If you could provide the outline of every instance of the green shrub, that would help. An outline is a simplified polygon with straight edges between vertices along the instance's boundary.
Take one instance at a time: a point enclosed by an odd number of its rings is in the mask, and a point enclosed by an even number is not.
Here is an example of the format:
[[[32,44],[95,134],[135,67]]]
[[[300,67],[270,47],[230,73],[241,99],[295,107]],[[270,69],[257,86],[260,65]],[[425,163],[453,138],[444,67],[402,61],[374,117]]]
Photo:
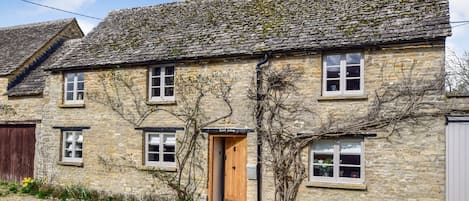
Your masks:
[[[38,198],[43,199],[49,198],[52,194],[54,190],[53,186],[45,184],[39,184],[38,190],[37,193]]]
[[[17,183],[10,183],[8,186],[8,190],[13,193],[17,193],[18,192],[19,186]]]
[[[22,184],[21,192],[26,194],[27,193],[32,195],[36,195],[38,191],[38,182],[32,178],[28,177],[27,177],[23,179]]]

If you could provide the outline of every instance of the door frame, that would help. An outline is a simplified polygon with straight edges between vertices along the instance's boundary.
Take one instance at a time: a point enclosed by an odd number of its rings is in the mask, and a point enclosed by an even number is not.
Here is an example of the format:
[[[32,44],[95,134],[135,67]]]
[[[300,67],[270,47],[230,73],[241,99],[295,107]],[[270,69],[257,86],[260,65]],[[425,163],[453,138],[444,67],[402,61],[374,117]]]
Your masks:
[[[209,145],[208,158],[208,201],[213,201],[213,163],[214,155],[213,157],[214,145],[214,138],[246,138],[247,141],[247,134],[210,134],[209,136],[209,140],[208,147]],[[247,149],[248,147],[246,143],[246,145],[246,152],[247,154]],[[246,187],[247,187],[247,182],[245,183]],[[246,160],[247,162],[247,157]]]

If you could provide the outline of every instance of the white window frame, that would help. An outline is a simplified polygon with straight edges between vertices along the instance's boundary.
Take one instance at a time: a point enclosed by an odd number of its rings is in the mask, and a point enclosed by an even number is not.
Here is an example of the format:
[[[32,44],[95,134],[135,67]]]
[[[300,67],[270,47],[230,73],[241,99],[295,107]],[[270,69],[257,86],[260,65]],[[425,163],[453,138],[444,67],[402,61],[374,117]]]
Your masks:
[[[83,162],[83,132],[81,131],[62,131],[62,162],[79,162],[79,163]],[[72,139],[71,144],[72,142],[72,148],[70,149],[72,152],[72,157],[66,157],[66,151],[70,148],[66,147],[67,142],[71,142],[69,141],[67,141],[67,133],[69,133],[73,135]],[[80,157],[76,157],[75,155],[77,151],[81,151],[82,152],[82,156]],[[77,141],[76,136],[76,135],[80,134],[81,136],[81,142]],[[82,145],[81,149],[78,149],[76,146],[77,143],[82,143]]]
[[[345,139],[331,140],[322,140],[317,142],[330,142],[334,144],[333,159],[333,177],[314,176],[314,165],[321,165],[314,163],[314,142],[310,146],[310,162],[309,169],[310,181],[324,182],[335,183],[344,183],[359,184],[363,184],[365,179],[365,167],[364,138],[343,138]],[[360,142],[361,147],[360,160],[360,165],[343,165],[345,164],[340,165],[340,142]],[[356,167],[360,167],[360,178],[356,178],[340,177],[340,166],[345,167],[343,166]],[[315,153],[321,153],[320,151]]]
[[[174,101],[175,99],[175,81],[176,67],[173,65],[164,65],[162,66],[152,66],[149,68],[148,87],[148,91],[149,101],[157,102],[164,101]],[[169,86],[173,87],[173,96],[165,96],[165,87],[166,87]],[[158,77],[160,77],[160,85],[159,87],[155,86],[152,85],[152,79]],[[174,81],[173,85],[166,85],[165,81],[165,77],[170,77],[172,76]],[[152,89],[155,88],[160,88],[160,96],[152,96]],[[166,75],[166,67],[170,67],[174,68],[173,75]],[[160,68],[160,75],[158,76],[153,76],[153,73],[156,68]]]
[[[144,155],[145,159],[145,166],[164,167],[176,167],[176,160],[177,138],[176,133],[168,132],[146,132],[145,135],[145,142],[144,147],[145,145],[145,151]],[[149,149],[149,136],[152,135],[159,135],[160,140],[159,149],[158,154],[159,152],[159,161],[149,161],[149,159],[148,155],[150,154]],[[176,141],[175,144],[174,153],[173,152],[164,152],[164,136],[166,135],[170,135],[175,136]],[[165,153],[168,154],[174,154],[174,156],[175,161],[173,162],[165,162],[163,161],[164,155]]]
[[[322,88],[323,94],[321,95],[326,96],[345,96],[364,95],[364,54],[361,52],[350,52],[348,53],[344,53],[340,54],[340,53],[325,54],[323,57],[323,80],[322,78],[323,86]],[[346,70],[347,65],[346,60],[346,55],[349,54],[357,54],[357,53],[361,55],[360,64],[360,90],[346,90],[346,79],[347,81],[346,72],[347,68]],[[327,74],[327,62],[326,57],[329,56],[335,56],[333,55],[337,55],[341,57],[339,66],[340,68],[340,75],[339,79],[340,83],[338,91],[327,91],[327,79],[328,81]]]
[[[81,72],[78,73],[67,73],[65,74],[64,83],[64,103],[67,104],[83,104],[84,102],[85,87],[85,83],[84,79],[83,80],[84,81],[78,81],[78,75],[82,73],[83,77],[84,78],[84,74]],[[71,75],[69,74],[73,74],[73,83],[73,87],[72,91],[68,91],[67,85],[70,81],[68,79],[68,75]],[[67,92],[73,92],[73,99],[71,100],[67,100]],[[81,92],[83,93],[83,98],[84,99],[78,100],[78,93]],[[78,90],[78,83],[83,83],[83,90]]]

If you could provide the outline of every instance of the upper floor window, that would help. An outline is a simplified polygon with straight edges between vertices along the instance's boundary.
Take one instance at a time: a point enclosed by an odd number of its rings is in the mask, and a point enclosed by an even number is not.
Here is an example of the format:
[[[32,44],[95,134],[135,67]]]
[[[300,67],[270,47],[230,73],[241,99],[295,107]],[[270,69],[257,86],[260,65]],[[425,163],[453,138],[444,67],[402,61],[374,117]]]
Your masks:
[[[63,138],[62,161],[65,162],[82,162],[83,154],[83,136],[82,131],[63,131]]]
[[[312,144],[310,150],[311,150],[310,179],[312,181],[334,182],[345,183],[363,183],[364,179],[364,160],[363,139],[351,139],[327,140],[321,140]]]
[[[323,95],[326,96],[349,95],[363,95],[364,91],[364,64],[363,57],[362,53],[348,53],[344,54],[333,54],[325,55],[323,59]]]
[[[176,137],[175,133],[145,133],[145,165],[150,166],[176,166]]]
[[[174,84],[175,68],[172,66],[166,66],[164,67],[154,67],[150,68],[149,79],[149,101],[174,101]]]
[[[82,73],[67,73],[65,76],[64,97],[65,103],[74,104],[81,104],[83,103],[84,95],[84,74]]]

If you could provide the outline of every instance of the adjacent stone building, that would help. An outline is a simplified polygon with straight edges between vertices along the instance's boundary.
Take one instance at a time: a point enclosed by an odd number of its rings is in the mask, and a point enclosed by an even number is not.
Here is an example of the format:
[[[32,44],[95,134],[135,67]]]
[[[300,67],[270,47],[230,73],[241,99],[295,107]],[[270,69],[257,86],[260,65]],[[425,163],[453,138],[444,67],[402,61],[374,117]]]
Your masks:
[[[374,94],[383,84],[403,81],[409,74],[425,81],[437,81],[435,76],[444,73],[445,38],[451,35],[447,0],[427,1],[374,0],[370,1],[222,1],[190,1],[114,11],[65,55],[47,69],[48,74],[43,94],[44,100],[40,133],[37,138],[37,146],[46,148],[36,167],[36,177],[45,177],[58,184],[79,184],[94,189],[133,194],[171,194],[170,188],[144,170],[155,168],[167,173],[179,172],[176,164],[177,150],[185,145],[178,144],[184,136],[184,122],[167,112],[186,108],[180,91],[191,93],[178,85],[178,79],[217,74],[232,78],[230,100],[233,114],[202,129],[201,147],[197,152],[202,173],[197,178],[203,199],[214,200],[274,200],[274,184],[268,164],[264,164],[261,174],[255,170],[258,160],[269,157],[268,149],[258,158],[256,126],[253,116],[255,102],[248,98],[250,89],[254,86],[256,67],[262,59],[267,59],[267,64],[275,68],[292,67],[303,71],[296,84],[306,105],[313,107],[319,117],[356,115],[366,113],[370,104],[374,101]],[[309,173],[299,191],[298,200],[445,200],[445,119],[443,115],[425,119],[424,124],[406,125],[398,134],[386,139],[380,138],[387,135],[385,128],[381,132],[317,141],[303,151],[305,165]],[[201,105],[207,119],[224,115],[230,110],[218,96],[210,96]],[[140,122],[139,108],[158,108]],[[304,131],[314,127],[316,119],[303,119]],[[427,97],[437,103],[442,100],[442,93]]]
[[[44,102],[48,100],[43,96],[43,91],[47,74],[44,70],[64,54],[74,39],[81,38],[83,34],[75,19],[66,19],[61,20],[0,28],[0,113],[0,166],[0,179],[20,181],[25,176],[34,176],[34,170],[38,170],[39,162],[45,156],[41,155],[40,150],[35,148],[35,140],[39,138]]]

